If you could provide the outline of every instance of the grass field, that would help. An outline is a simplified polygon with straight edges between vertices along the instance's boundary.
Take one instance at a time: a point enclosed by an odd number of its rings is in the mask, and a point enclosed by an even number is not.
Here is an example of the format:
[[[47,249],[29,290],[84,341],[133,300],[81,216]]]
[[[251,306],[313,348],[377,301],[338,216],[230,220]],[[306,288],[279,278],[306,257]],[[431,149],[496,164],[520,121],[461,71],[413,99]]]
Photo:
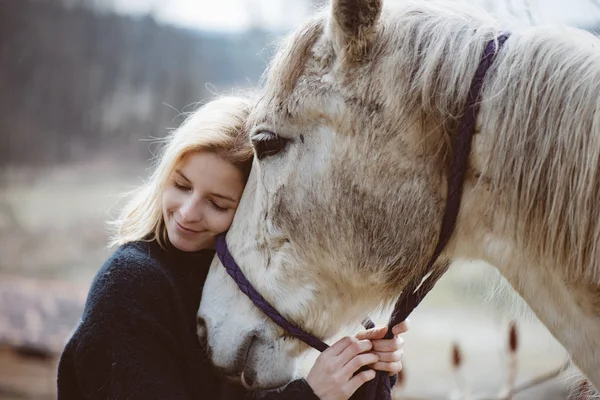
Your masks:
[[[113,164],[97,162],[92,165],[75,165],[49,168],[44,170],[11,170],[5,174],[0,207],[0,272],[47,278],[53,278],[87,282],[109,253],[106,247],[108,238],[106,222],[118,211],[117,203],[121,195],[139,183],[145,174],[143,166],[117,166]]]

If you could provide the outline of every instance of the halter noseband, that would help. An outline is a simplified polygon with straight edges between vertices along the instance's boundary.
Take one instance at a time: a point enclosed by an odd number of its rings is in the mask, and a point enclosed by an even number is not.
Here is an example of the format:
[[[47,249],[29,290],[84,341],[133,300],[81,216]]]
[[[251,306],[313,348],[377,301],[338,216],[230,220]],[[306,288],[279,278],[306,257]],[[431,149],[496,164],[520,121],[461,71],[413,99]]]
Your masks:
[[[488,42],[474,77],[472,81],[460,130],[455,138],[452,171],[448,178],[448,194],[438,242],[426,270],[426,275],[410,282],[397,300],[389,322],[386,338],[393,338],[392,327],[405,320],[421,301],[447,269],[447,265],[437,270],[432,268],[449,241],[454,230],[460,206],[461,198],[476,121],[484,78],[493,61],[510,34],[505,33]],[[246,278],[228,250],[224,233],[217,236],[215,244],[217,254],[222,264],[243,293],[247,295],[258,308],[288,333],[321,352],[329,347],[326,343],[306,332],[280,315],[274,307],[258,293]],[[389,378],[386,372],[378,371],[376,378],[361,387],[361,399],[391,400],[391,390]],[[373,327],[372,323],[368,318],[363,324],[367,327]]]

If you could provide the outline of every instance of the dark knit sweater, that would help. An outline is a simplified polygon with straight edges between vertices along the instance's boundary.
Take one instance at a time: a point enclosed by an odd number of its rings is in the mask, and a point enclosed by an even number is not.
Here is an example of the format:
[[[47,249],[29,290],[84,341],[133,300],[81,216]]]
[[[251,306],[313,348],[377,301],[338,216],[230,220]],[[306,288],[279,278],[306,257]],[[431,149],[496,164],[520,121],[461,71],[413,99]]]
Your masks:
[[[212,399],[228,399],[251,398],[240,388],[227,385],[220,380],[211,367],[204,348],[196,338],[196,314],[200,301],[202,289],[214,252],[209,250],[192,253],[185,253],[174,249],[166,251],[154,242],[133,242],[120,247],[99,270],[92,284],[81,321],[65,348],[60,360],[58,371],[58,400],[95,399],[161,400]],[[304,380],[296,380],[282,391],[267,393],[265,399],[318,399]]]

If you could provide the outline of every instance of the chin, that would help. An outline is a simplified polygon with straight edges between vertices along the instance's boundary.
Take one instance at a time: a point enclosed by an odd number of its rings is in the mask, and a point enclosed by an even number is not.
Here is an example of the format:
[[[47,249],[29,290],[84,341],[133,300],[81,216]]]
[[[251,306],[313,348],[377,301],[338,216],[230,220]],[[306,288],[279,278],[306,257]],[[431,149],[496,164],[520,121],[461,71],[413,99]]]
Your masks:
[[[169,239],[171,244],[177,249],[181,251],[188,252],[194,252],[205,249],[214,247],[214,238],[202,238],[198,240],[194,241],[187,240],[182,238],[175,234],[176,235],[169,235]]]

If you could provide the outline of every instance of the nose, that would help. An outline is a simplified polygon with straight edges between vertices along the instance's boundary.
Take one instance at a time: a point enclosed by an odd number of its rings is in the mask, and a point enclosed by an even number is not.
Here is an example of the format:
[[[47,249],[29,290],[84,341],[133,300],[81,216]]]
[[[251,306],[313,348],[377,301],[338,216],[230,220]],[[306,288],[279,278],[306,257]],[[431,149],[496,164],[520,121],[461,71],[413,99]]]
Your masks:
[[[180,209],[180,213],[185,222],[198,222],[202,219],[203,215],[202,208],[199,200],[192,197],[189,197]]]

